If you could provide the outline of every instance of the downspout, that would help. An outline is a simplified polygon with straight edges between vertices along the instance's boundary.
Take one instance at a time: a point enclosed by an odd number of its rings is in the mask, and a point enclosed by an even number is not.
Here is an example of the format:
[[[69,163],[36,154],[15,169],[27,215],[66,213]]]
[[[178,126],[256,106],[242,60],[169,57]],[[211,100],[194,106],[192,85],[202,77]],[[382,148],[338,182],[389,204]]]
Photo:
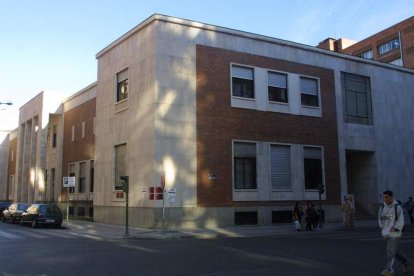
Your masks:
[[[404,62],[402,48],[402,42],[401,35],[401,31],[398,32],[399,37],[400,47],[400,53],[402,65],[403,68],[404,66]]]

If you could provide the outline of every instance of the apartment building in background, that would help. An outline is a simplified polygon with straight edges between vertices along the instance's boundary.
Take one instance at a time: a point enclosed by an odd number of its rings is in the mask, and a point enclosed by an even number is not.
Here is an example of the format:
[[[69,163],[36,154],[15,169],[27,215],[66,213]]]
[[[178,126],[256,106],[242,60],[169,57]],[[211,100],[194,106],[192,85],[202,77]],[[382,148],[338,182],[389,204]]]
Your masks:
[[[34,196],[35,201],[47,198],[65,206],[68,199],[74,216],[92,218],[95,222],[124,224],[125,194],[120,176],[129,175],[129,225],[143,227],[160,227],[162,223],[162,210],[165,206],[165,227],[202,227],[291,222],[291,209],[297,201],[318,203],[318,188],[323,185],[322,203],[326,221],[342,221],[341,205],[344,194],[354,194],[358,208],[375,213],[383,190],[392,188],[399,199],[413,193],[414,165],[414,122],[411,110],[414,103],[414,70],[269,37],[173,17],[155,14],[97,53],[98,67],[97,81],[62,102],[58,111],[50,111],[44,137],[46,162],[38,166],[47,172],[43,187],[45,197]],[[19,159],[36,160],[24,148],[32,141],[40,115],[25,106],[19,129],[17,148]],[[76,176],[76,186],[66,198],[66,188],[62,187],[62,176]],[[23,185],[17,184],[16,193],[27,195]],[[160,198],[165,184],[164,203]],[[23,170],[17,162],[17,173]]]
[[[338,39],[328,38],[321,42],[318,46],[320,48],[352,55],[368,59],[405,67],[407,68],[414,69],[414,16],[413,16],[377,33],[358,42],[343,38]]]

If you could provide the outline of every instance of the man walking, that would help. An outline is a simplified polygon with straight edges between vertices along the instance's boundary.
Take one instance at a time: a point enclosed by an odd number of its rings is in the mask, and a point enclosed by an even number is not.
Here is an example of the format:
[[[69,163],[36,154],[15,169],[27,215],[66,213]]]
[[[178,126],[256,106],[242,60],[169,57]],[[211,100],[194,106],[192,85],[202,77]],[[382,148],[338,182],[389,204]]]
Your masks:
[[[395,199],[394,201],[393,192],[388,190],[383,192],[383,197],[384,203],[380,207],[378,215],[378,219],[379,225],[382,231],[382,235],[386,243],[387,261],[386,268],[382,271],[381,275],[389,276],[393,276],[393,267],[395,258],[402,262],[404,272],[410,272],[411,266],[411,262],[405,257],[403,253],[399,248],[399,240],[402,235],[402,230],[404,226],[404,217],[403,212],[401,207]]]

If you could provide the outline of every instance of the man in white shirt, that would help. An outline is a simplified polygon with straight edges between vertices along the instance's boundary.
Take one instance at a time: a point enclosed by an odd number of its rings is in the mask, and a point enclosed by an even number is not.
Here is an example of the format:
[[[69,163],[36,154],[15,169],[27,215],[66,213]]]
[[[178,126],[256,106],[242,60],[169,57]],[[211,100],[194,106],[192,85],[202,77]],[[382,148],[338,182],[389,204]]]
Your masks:
[[[404,225],[404,218],[403,211],[401,207],[395,199],[394,201],[393,192],[388,190],[383,192],[383,196],[384,202],[380,207],[379,211],[378,216],[379,227],[381,228],[382,234],[386,243],[387,257],[387,263],[386,268],[382,271],[381,275],[388,276],[392,276],[394,271],[393,269],[394,261],[397,258],[403,265],[403,272],[410,272],[411,268],[411,262],[405,257],[403,253],[399,248],[399,239],[401,238]]]

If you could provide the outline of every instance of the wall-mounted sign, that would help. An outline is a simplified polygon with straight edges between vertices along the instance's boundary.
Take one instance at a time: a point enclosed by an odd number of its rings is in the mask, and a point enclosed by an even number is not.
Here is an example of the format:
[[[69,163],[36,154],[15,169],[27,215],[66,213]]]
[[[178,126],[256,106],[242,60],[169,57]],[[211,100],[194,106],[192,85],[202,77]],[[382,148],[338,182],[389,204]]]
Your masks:
[[[75,177],[63,177],[63,187],[75,187]]]

